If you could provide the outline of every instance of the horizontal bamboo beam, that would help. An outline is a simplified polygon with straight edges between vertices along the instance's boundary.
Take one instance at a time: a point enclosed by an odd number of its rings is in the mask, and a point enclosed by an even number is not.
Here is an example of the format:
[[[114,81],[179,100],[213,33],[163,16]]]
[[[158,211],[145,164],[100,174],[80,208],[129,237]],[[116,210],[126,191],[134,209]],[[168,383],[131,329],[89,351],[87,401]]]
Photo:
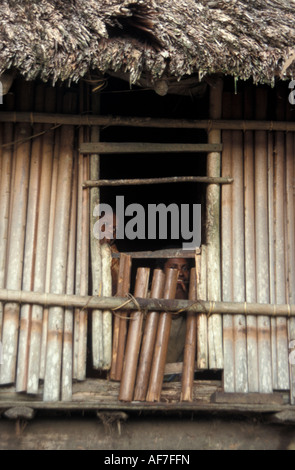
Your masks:
[[[128,255],[134,258],[142,258],[140,259],[146,258],[150,259],[155,258],[194,258],[196,254],[201,254],[201,248],[197,248],[193,250],[173,249],[167,249],[151,251],[143,251],[127,252],[123,254]],[[113,258],[120,258],[120,253],[113,252],[112,255]]]
[[[80,115],[45,113],[15,112],[0,112],[0,122],[25,122],[33,124],[38,123],[80,125],[113,126],[141,127],[160,128],[182,128],[203,129],[240,130],[244,131],[249,130],[284,131],[295,131],[295,122],[288,121],[238,120],[197,120],[175,119],[165,119],[145,117],[130,117],[112,116],[90,115]]]
[[[237,315],[262,315],[295,317],[295,304],[265,304],[241,302],[222,302],[204,301],[200,300],[196,301],[172,299],[157,299],[149,298],[145,299],[141,298],[111,297],[84,296],[61,294],[41,293],[16,290],[0,289],[0,301],[7,302],[14,302],[22,304],[36,304],[48,306],[71,307],[93,309],[105,309],[116,310],[124,307],[124,310],[163,311],[180,314],[180,311],[188,311],[197,313],[205,313],[209,316],[215,313]]]
[[[161,184],[172,183],[176,183],[191,182],[195,183],[216,184],[229,184],[233,182],[233,178],[227,177],[218,177],[196,176],[186,176],[182,177],[167,177],[159,178],[137,179],[126,179],[108,180],[104,179],[98,180],[91,180],[85,181],[82,185],[83,188],[95,187],[108,186],[117,186],[140,185]]]
[[[80,154],[103,154],[148,153],[177,153],[181,152],[190,153],[213,152],[218,152],[222,151],[222,144],[206,144],[204,143],[200,144],[168,143],[133,142],[87,142],[81,144],[79,150]]]

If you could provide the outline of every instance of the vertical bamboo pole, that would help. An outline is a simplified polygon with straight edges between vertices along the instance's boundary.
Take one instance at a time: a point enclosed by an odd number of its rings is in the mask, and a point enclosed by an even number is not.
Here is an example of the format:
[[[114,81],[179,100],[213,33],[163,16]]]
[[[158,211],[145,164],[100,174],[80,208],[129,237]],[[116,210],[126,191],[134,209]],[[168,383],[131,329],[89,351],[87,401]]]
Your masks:
[[[82,188],[82,184],[89,176],[89,162],[90,156],[79,154],[78,157],[79,162],[78,177],[77,223],[76,269],[76,279],[75,292],[80,295],[88,295],[89,291],[88,289],[89,279],[89,241],[90,237],[89,230],[90,219],[89,212],[90,208],[89,201],[89,191]],[[79,380],[85,380],[86,376],[87,350],[87,340],[88,314],[85,309],[76,309],[74,317],[74,352],[73,377]],[[85,86],[81,81],[80,88],[80,114],[85,111]],[[82,143],[89,132],[89,130],[82,127],[79,130],[79,142]],[[86,90],[88,93],[88,88]]]
[[[120,336],[121,318],[123,316],[126,323],[127,321],[125,312],[120,312],[120,314],[115,316],[113,324],[112,358],[112,361],[110,373],[110,379],[113,380],[120,381],[122,373],[125,348],[125,341],[124,344],[124,348],[120,347],[119,349],[119,339],[122,343],[122,331]],[[118,278],[117,287],[117,295],[123,297],[129,293],[130,286],[131,270],[131,257],[121,252],[120,258]],[[127,325],[123,324],[124,328],[127,334]],[[123,337],[126,338],[126,333]]]
[[[109,370],[111,365],[112,353],[112,312],[109,310],[104,310],[103,313],[102,323],[103,325],[103,360],[102,369]],[[112,296],[112,275],[111,271],[112,257],[111,247],[107,244],[103,244],[101,247],[102,270],[103,282],[102,290],[103,296],[108,297]]]
[[[233,272],[233,299],[236,303],[245,301],[245,270],[244,219],[244,175],[243,168],[244,164],[243,157],[243,136],[241,131],[233,131],[232,136],[232,155],[234,156],[232,160],[232,175],[234,182],[232,185],[232,196],[233,200],[232,215],[232,256],[233,262],[232,266]],[[239,393],[246,393],[248,390],[247,365],[246,328],[246,320],[244,315],[234,315],[233,321],[234,331],[235,379],[235,391]],[[233,96],[233,118],[240,119],[242,116],[242,94],[237,94]]]
[[[197,333],[197,315],[192,312],[187,312],[186,329],[186,334],[184,352],[183,366],[182,377],[182,382],[181,401],[187,401],[191,402],[193,399],[193,387],[195,364],[196,351]],[[190,276],[189,297],[190,300],[197,300],[196,283],[196,268],[192,268],[190,272]]]
[[[143,312],[139,311],[130,314],[130,325],[128,331],[128,335],[127,339],[125,357],[121,382],[119,396],[119,400],[124,401],[132,401],[134,390],[135,381],[142,334]],[[145,298],[147,295],[150,270],[149,268],[138,268],[136,278],[134,297]]]
[[[60,155],[58,173],[57,190],[56,209],[53,239],[54,250],[52,260],[50,290],[53,293],[65,293],[66,283],[66,276],[68,249],[68,236],[70,216],[70,210],[73,156],[74,132],[73,126],[63,126],[61,129],[61,136]],[[44,384],[44,401],[58,401],[60,397],[62,350],[64,311],[62,307],[51,307],[49,310],[48,323],[48,335]],[[71,94],[65,95],[65,100],[71,99]]]
[[[13,155],[11,147],[3,147],[0,152],[1,158],[0,192],[0,221],[1,219],[0,228],[0,287],[4,289],[6,280],[5,275],[7,267],[7,257],[8,237],[9,215],[10,201],[12,189],[11,183],[12,171],[12,165]],[[13,138],[13,123],[2,123],[1,128],[1,144],[12,142]],[[4,307],[3,303],[0,303],[0,338],[2,342],[3,311]],[[10,111],[13,106],[13,99],[8,102],[8,108]],[[0,366],[0,372],[1,370],[1,364]]]
[[[33,290],[36,292],[45,292],[46,271],[49,221],[51,184],[53,155],[54,135],[54,131],[48,131],[52,125],[48,124],[43,127],[46,133],[43,137],[39,202],[36,236],[34,281]],[[41,356],[42,332],[43,311],[43,307],[38,305],[32,305],[32,311],[31,324],[30,345],[28,363],[28,374],[27,393],[34,394],[38,393]],[[45,112],[54,112],[55,108],[55,88],[47,87],[45,93]]]
[[[148,312],[145,324],[142,344],[138,368],[135,388],[134,397],[134,401],[145,401],[151,369],[153,353],[156,337],[159,318],[159,312]],[[154,271],[151,290],[151,298],[162,298],[164,289],[165,275],[161,269],[157,269]]]
[[[206,235],[207,247],[207,265],[208,287],[208,300],[213,301],[219,301],[221,297],[220,250],[220,189],[219,185],[211,184],[207,186],[206,211],[206,223],[207,231]],[[209,367],[215,369],[223,369],[222,327],[222,319],[220,314],[213,314],[208,321],[209,359]],[[222,95],[223,83],[221,78],[216,80],[215,84],[211,86],[210,93],[210,119],[220,119],[222,111]],[[207,158],[207,176],[220,176],[220,169],[221,165],[219,152],[209,152]],[[214,129],[208,132],[208,143],[221,143],[221,131]]]
[[[99,292],[102,288],[102,272],[101,249],[100,242],[94,237],[93,228],[96,221],[93,214],[95,208],[100,202],[100,192],[99,188],[90,188],[90,246],[91,260],[93,295],[99,295]],[[93,369],[102,369],[104,360],[103,355],[103,314],[101,310],[93,310],[92,315],[92,349]],[[100,179],[100,156],[97,154],[92,154],[90,161],[90,178],[96,180]],[[99,127],[92,127],[91,132],[91,142],[98,142],[100,137]],[[93,96],[93,109],[97,114],[99,111],[99,97],[95,93]]]
[[[295,197],[295,166],[294,162],[295,140],[295,133],[286,133],[286,216],[285,214],[287,227],[286,230],[287,238],[285,255],[286,253],[286,262],[288,286],[287,295],[287,301],[290,305],[295,303],[295,219]],[[295,365],[289,361],[289,374],[290,400],[291,404],[295,405]],[[291,346],[291,341],[295,340],[295,319],[291,317],[288,321],[288,346]],[[287,116],[287,120],[289,117],[290,109],[288,109]]]
[[[268,221],[267,178],[267,134],[263,131],[255,131],[255,226],[256,248],[257,297],[258,303],[268,303],[270,296],[269,282]],[[270,319],[266,316],[260,316],[257,320],[258,332],[258,355],[259,377],[259,391],[262,393],[272,393],[272,374],[271,351],[270,324]],[[259,88],[256,91],[256,119],[263,120],[266,116],[267,94],[266,90]]]
[[[255,218],[254,199],[254,146],[253,131],[245,131],[244,136],[244,185],[245,189],[244,200],[245,228],[245,276],[246,302],[256,302],[256,274],[255,251],[255,226],[254,222]],[[258,356],[257,333],[257,320],[255,316],[247,315],[246,319],[247,331],[247,356],[248,378],[248,384],[249,392],[259,392],[258,375]],[[245,119],[253,119],[253,91],[252,87],[245,88],[244,99],[244,115]]]
[[[197,356],[196,360],[197,364],[197,369],[208,369],[208,329],[207,314],[199,314],[197,317]],[[196,271],[197,281],[197,298],[201,300],[207,300],[207,270],[206,245],[202,245],[201,254],[195,256]]]
[[[164,371],[168,346],[172,318],[171,317],[171,313],[167,312],[161,312],[159,319],[158,327],[155,346],[149,383],[147,394],[146,401],[151,402],[156,401],[160,401],[162,387],[164,375]],[[178,270],[169,269],[166,274],[166,278],[163,299],[172,299],[175,297],[177,284]]]
[[[273,133],[268,133],[268,214],[269,236],[269,266],[270,288],[270,303],[276,304],[276,286],[275,288],[276,275],[275,262],[276,264],[275,247],[275,200],[276,198],[274,153],[275,148],[274,143]],[[278,378],[277,363],[277,357],[276,338],[277,334],[276,323],[276,318],[270,318],[271,326],[271,345],[272,359],[273,381],[273,388],[276,389],[278,385],[277,376]]]
[[[126,317],[128,313],[121,312],[119,320],[118,343],[117,357],[116,370],[116,374],[115,379],[120,382],[122,375],[123,367],[125,351],[127,334],[128,324]],[[130,271],[127,271],[124,275],[129,277],[123,283],[126,289],[127,285],[130,286]],[[127,264],[125,269],[130,270],[131,264],[128,268],[128,264]],[[127,294],[126,290],[122,294],[123,296]],[[129,279],[128,285],[127,282],[125,282]],[[131,259],[130,262],[131,263]]]
[[[79,153],[78,186],[77,217],[77,235],[76,258],[76,280],[75,293],[81,295],[88,295],[88,281],[89,259],[89,192],[82,189],[82,184],[89,173],[89,156],[84,157]],[[79,380],[85,380],[86,376],[87,348],[87,334],[88,314],[86,310],[82,309],[75,309],[74,344],[74,354],[73,377]],[[79,138],[82,139],[83,129],[80,129]]]
[[[232,195],[233,190],[232,185],[224,185],[221,190],[222,198],[221,227],[222,253],[222,300],[230,302],[233,300],[233,264],[232,247],[233,243],[232,222],[232,213],[234,201]],[[223,315],[223,337],[224,359],[223,384],[225,392],[235,392],[235,375],[234,352],[234,335],[233,322],[234,320],[232,315]],[[222,156],[222,176],[232,176],[232,131],[224,130],[222,134],[223,149]],[[231,102],[232,98],[232,93],[224,93],[223,98],[223,119],[232,118],[231,114],[232,106]]]
[[[13,182],[13,190],[10,213],[11,219],[9,233],[9,241],[7,263],[7,269],[6,288],[11,289],[21,289],[24,250],[26,217],[29,178],[30,156],[30,142],[27,140],[22,143],[15,146],[14,152],[15,164],[15,174]],[[14,383],[15,379],[19,322],[19,305],[15,303],[6,303],[4,311],[2,338],[3,354],[3,363],[1,367],[0,382],[2,384]],[[31,105],[30,101],[31,95],[30,91],[31,85],[26,82],[21,82],[21,107],[23,111],[29,110]],[[15,140],[20,140],[25,139],[31,135],[31,125],[23,123],[16,125]]]
[[[73,332],[74,312],[74,308],[66,308],[64,312],[63,338],[62,361],[61,386],[61,399],[64,401],[70,401],[72,397],[73,356]],[[73,175],[71,203],[68,245],[67,273],[66,276],[66,294],[74,294],[75,286],[75,274],[76,252],[76,233],[77,211],[77,198],[78,158],[75,158],[73,166]]]
[[[26,222],[23,275],[22,284],[22,289],[26,291],[33,291],[35,263],[35,249],[37,233],[37,217],[39,209],[38,206],[40,195],[40,178],[42,147],[42,137],[33,139],[30,158],[30,168],[27,215]],[[20,322],[18,346],[17,372],[16,381],[16,391],[21,392],[26,391],[27,385],[28,372],[29,340],[31,332],[31,325],[32,305],[26,304],[21,306],[20,311]],[[39,112],[43,111],[44,89],[44,85],[36,87],[36,105],[35,110]],[[36,124],[33,129],[34,133],[39,134],[42,129],[42,124]]]
[[[50,194],[48,221],[48,241],[46,253],[45,287],[45,292],[50,293],[51,271],[54,246],[54,234],[56,210],[58,177],[59,167],[60,139],[60,132],[59,130],[55,132],[53,139],[52,173],[51,185],[49,190]],[[42,326],[41,343],[40,366],[39,376],[41,380],[44,380],[45,374],[46,354],[47,348],[48,324],[49,308],[45,306],[43,313]],[[58,95],[56,100],[58,103]]]
[[[276,132],[275,170],[275,182],[274,186],[275,190],[275,251],[276,264],[275,266],[276,274],[276,280],[275,284],[276,290],[276,303],[280,304],[286,303],[286,285],[287,285],[285,261],[285,212],[285,184],[286,180],[285,169],[285,137],[283,132]],[[284,390],[289,388],[288,342],[287,333],[287,319],[284,317],[279,317],[275,319],[276,325],[276,343],[277,375],[273,385],[276,389]],[[280,121],[285,119],[285,101],[281,95],[282,91],[279,89],[277,93],[277,117]]]

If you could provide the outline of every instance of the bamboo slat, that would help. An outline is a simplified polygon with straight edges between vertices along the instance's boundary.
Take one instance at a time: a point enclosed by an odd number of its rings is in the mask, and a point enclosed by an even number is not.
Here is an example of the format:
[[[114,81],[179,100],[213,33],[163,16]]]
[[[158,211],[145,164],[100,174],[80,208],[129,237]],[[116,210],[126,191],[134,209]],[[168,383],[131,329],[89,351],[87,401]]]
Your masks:
[[[39,196],[35,248],[34,273],[34,279],[33,290],[36,292],[45,292],[47,255],[48,237],[49,221],[51,184],[53,157],[54,131],[46,132],[42,139],[42,144],[41,167]],[[39,305],[32,305],[31,320],[31,327],[29,343],[28,372],[27,389],[27,393],[33,394],[37,394],[39,386],[39,382],[42,336],[43,307]],[[48,88],[45,92],[45,109],[54,109],[55,105],[55,88]],[[44,130],[48,131],[50,126],[46,124]]]
[[[197,316],[193,313],[187,312],[186,329],[186,335],[185,342],[183,363],[182,378],[182,382],[181,401],[187,401],[191,402],[193,399],[193,387],[195,364],[196,351],[197,335]],[[190,300],[197,300],[196,275],[196,268],[192,268],[190,272],[190,276],[189,297]]]
[[[159,313],[155,311],[153,312],[148,312],[145,324],[141,350],[140,355],[138,368],[135,387],[134,396],[134,401],[145,401],[149,380],[156,337],[159,318]],[[153,274],[151,293],[151,298],[162,298],[164,289],[165,275],[161,269],[156,269]]]
[[[169,340],[172,317],[171,319],[171,313],[167,312],[163,312],[160,314],[153,358],[146,401],[151,402],[156,401],[160,401],[162,387],[164,375],[164,371]],[[166,275],[165,285],[163,297],[165,299],[170,299],[175,298],[178,274],[178,270],[168,269]]]
[[[125,351],[127,334],[128,325],[127,316],[126,312],[122,311],[119,315],[118,320],[118,337],[117,358],[115,363],[116,367],[115,380],[120,381],[122,376],[123,367]],[[124,255],[125,259],[124,272],[124,277],[122,282],[118,283],[118,289],[117,293],[123,295],[123,296],[128,294],[130,289],[131,269],[131,257],[127,255]]]
[[[207,230],[206,234],[207,256],[208,294],[208,300],[215,301],[220,301],[221,297],[220,235],[220,186],[211,184],[207,186],[206,205],[206,226]],[[209,367],[215,369],[223,369],[223,363],[222,326],[222,319],[220,315],[214,314],[209,318],[208,325],[209,357]],[[222,107],[222,94],[223,84],[221,79],[218,79],[214,85],[210,90],[210,118],[217,119],[221,117]],[[207,176],[219,177],[221,169],[221,158],[219,152],[210,152],[207,156]],[[221,142],[221,137],[220,130],[212,130],[208,132],[208,144],[217,144]]]
[[[268,245],[269,241],[268,236],[268,214],[267,181],[267,134],[263,131],[255,131],[255,226],[256,248],[257,295],[257,301],[260,303],[268,303],[270,298],[269,285],[269,274]],[[262,393],[272,393],[272,373],[271,350],[270,325],[270,319],[266,316],[262,316],[257,319],[258,335],[258,359],[259,381],[259,391]],[[256,89],[256,115],[257,119],[261,119],[266,113],[267,94],[265,90],[261,89]]]
[[[295,300],[295,222],[294,218],[295,208],[295,193],[294,189],[295,173],[294,157],[295,145],[295,137],[294,133],[288,133],[286,136],[286,226],[287,224],[286,231],[287,239],[285,252],[286,256],[287,280],[288,280],[287,289],[287,301],[292,304]],[[288,321],[288,335],[289,357],[289,374],[290,396],[290,400],[291,404],[295,405],[295,366],[290,359],[292,356],[290,355],[293,349],[292,342],[295,338],[295,322],[293,318],[289,318]]]
[[[54,293],[64,293],[66,288],[66,279],[68,240],[68,236],[70,217],[71,187],[72,181],[74,129],[70,126],[66,126],[61,129],[61,138],[57,188],[56,209],[53,240],[54,249],[52,259],[50,290]],[[51,307],[49,310],[48,323],[48,336],[46,356],[46,365],[44,383],[44,393],[43,397],[44,401],[58,401],[60,397],[61,373],[62,348],[63,332],[64,310],[60,307]],[[72,95],[66,95],[66,99],[70,99]]]
[[[54,146],[52,158],[52,175],[51,179],[49,212],[48,217],[49,217],[48,226],[48,240],[46,257],[47,263],[46,262],[45,283],[45,292],[50,293],[51,272],[54,246],[54,235],[56,212],[56,206],[58,187],[59,160],[60,144],[60,132],[59,130],[55,133]],[[43,312],[42,326],[41,343],[40,365],[39,378],[44,380],[45,375],[46,353],[47,349],[48,327],[49,308],[46,305]]]
[[[63,334],[62,357],[61,386],[61,401],[70,401],[72,397],[73,360],[73,341],[74,319],[74,309],[69,307],[65,309],[64,314]],[[69,225],[68,244],[67,270],[66,277],[66,294],[74,294],[75,288],[75,274],[76,252],[76,235],[77,213],[77,200],[78,178],[78,158],[75,158],[73,164],[73,174],[71,200],[70,217]]]
[[[98,240],[94,237],[93,228],[96,221],[95,214],[95,209],[100,203],[100,192],[99,188],[91,188],[90,193],[90,244],[91,262],[92,282],[93,288],[92,293],[99,296],[102,289],[103,282],[102,275],[101,246]],[[103,366],[103,315],[102,311],[98,310],[92,312],[92,360],[94,369],[101,369]],[[100,157],[97,152],[90,157],[90,179],[97,180],[100,178]],[[91,130],[91,141],[95,142],[99,141],[100,135],[100,131],[98,127],[93,127]],[[94,110],[97,114],[99,107],[99,102],[95,101],[93,104]],[[94,95],[94,100],[98,100],[97,96]],[[82,143],[79,150],[81,153]]]
[[[22,288],[27,291],[33,291],[35,263],[35,247],[37,235],[37,215],[39,211],[40,187],[42,144],[42,138],[40,137],[33,140],[31,149],[30,162],[30,174],[29,179],[28,202],[25,237],[23,275],[22,284]],[[20,312],[20,323],[18,345],[17,372],[16,377],[16,391],[21,392],[26,391],[28,378],[28,365],[29,349],[30,345],[29,340],[31,332],[31,328],[32,304],[21,305]],[[36,88],[36,104],[37,110],[42,110],[44,97],[44,89],[42,85]],[[37,124],[34,130],[35,133],[40,133],[42,129],[42,124]]]
[[[197,320],[197,356],[196,360],[198,369],[207,369],[209,364],[208,355],[208,324],[207,315],[203,313],[198,315]],[[201,254],[196,254],[195,259],[196,272],[197,280],[197,299],[203,300],[207,301],[207,278],[206,245],[203,244]]]
[[[245,298],[247,302],[256,302],[256,273],[255,250],[255,226],[253,222],[255,217],[254,200],[254,136],[252,131],[246,131],[244,135],[244,185],[245,189],[244,200],[245,226],[245,292],[246,296]],[[247,356],[248,378],[248,384],[249,392],[259,392],[258,375],[258,356],[257,333],[257,320],[255,316],[246,316],[247,334]],[[253,89],[250,87],[245,89],[244,100],[244,111],[246,120],[252,118],[253,108]]]
[[[234,202],[232,210],[232,261],[233,301],[240,302],[245,301],[245,280],[244,243],[244,175],[243,169],[244,165],[243,154],[243,135],[241,131],[232,131],[232,175],[234,179],[234,183],[232,187],[232,199]],[[237,315],[233,317],[234,340],[234,356],[235,392],[240,393],[246,393],[248,390],[247,365],[246,326],[245,316],[241,315]],[[235,118],[240,118],[242,114],[242,97],[240,93],[233,96],[232,107],[232,116]]]
[[[0,185],[0,218],[1,222],[0,227],[0,287],[4,289],[6,280],[5,278],[7,258],[8,234],[9,210],[10,201],[12,188],[11,185],[12,161],[12,148],[1,148],[0,151],[1,164]],[[4,144],[13,140],[13,124],[8,123],[3,125],[2,125],[0,134],[1,144]],[[4,305],[0,302],[0,339],[2,340],[3,313]],[[2,348],[2,342],[0,347]],[[1,371],[1,364],[0,369]]]
[[[232,247],[233,243],[232,222],[233,199],[232,194],[233,190],[232,186],[222,187],[221,212],[221,229],[222,251],[222,301],[232,302],[233,298],[233,287],[232,274],[233,266]],[[223,315],[223,335],[224,363],[223,380],[225,392],[235,392],[234,349],[234,341],[233,318],[231,315]],[[223,148],[222,157],[222,174],[232,174],[232,131],[225,129],[222,133]],[[232,98],[232,93],[224,93],[223,98],[223,114],[225,118],[230,117],[232,108],[231,102]]]
[[[89,173],[89,157],[78,153],[78,183],[77,206],[77,233],[76,256],[76,271],[75,292],[80,295],[88,295],[89,271],[89,228],[90,224],[89,215],[89,193],[82,190],[82,182]],[[87,311],[83,310],[76,310],[74,316],[74,348],[73,377],[78,380],[84,380],[86,376],[87,350],[87,334],[88,316]],[[80,143],[84,138],[84,131],[81,127],[79,130],[79,137]]]
[[[29,179],[30,149],[30,142],[27,141],[14,147],[15,175],[13,181],[13,189],[10,211],[9,246],[8,246],[7,269],[6,288],[21,289],[25,235],[27,203]],[[1,366],[0,383],[2,384],[15,382],[16,374],[16,365],[18,341],[19,319],[19,304],[6,303],[4,311],[2,337],[3,355],[3,365]],[[25,139],[31,135],[31,126],[28,124],[16,125],[15,140]],[[30,84],[23,83],[22,87],[23,97],[21,101],[21,106],[30,109]]]
[[[142,335],[143,313],[144,312],[139,311],[131,313],[130,322],[128,332],[124,362],[119,395],[119,400],[130,402],[133,398],[135,382]],[[147,296],[149,279],[150,269],[148,268],[138,268],[136,276],[134,296],[137,297],[144,298]]]
[[[111,366],[112,354],[112,312],[109,310],[104,310],[103,313],[102,323],[103,343],[103,359],[102,370],[109,370]],[[111,247],[107,244],[103,244],[101,248],[102,264],[103,288],[102,290],[103,296],[112,296],[112,282],[111,263],[112,265]]]
[[[274,153],[275,149],[274,144],[274,136],[272,132],[267,135],[268,141],[267,158],[268,156],[268,220],[269,242],[269,260],[270,294],[270,302],[275,303],[276,293],[275,280],[276,282],[276,260],[275,247],[276,243],[275,236],[275,217],[276,197],[277,197],[275,185],[275,174]],[[277,330],[276,327],[276,318],[270,319],[271,325],[271,343],[273,388],[276,389],[278,385],[277,384],[278,371],[277,370],[277,360],[276,337]]]
[[[125,342],[127,330],[126,320],[126,314],[121,311],[114,315],[113,330],[112,353],[112,362],[110,372],[110,379],[113,380],[120,381],[123,365],[123,360],[125,348]],[[117,295],[123,297],[129,293],[131,272],[131,257],[121,252],[117,286]],[[120,326],[124,331],[120,333]],[[121,317],[123,317],[123,322],[121,322]],[[118,346],[120,341],[120,347]]]
[[[274,178],[275,206],[274,212],[275,250],[275,297],[274,301],[278,304],[286,302],[287,284],[285,260],[285,254],[286,246],[285,239],[286,226],[285,222],[286,218],[285,206],[286,208],[285,193],[286,178],[285,171],[286,167],[285,138],[284,134],[280,132],[276,132],[276,137],[274,157],[274,163],[275,167]],[[287,319],[283,317],[279,317],[271,322],[275,323],[276,337],[275,350],[276,348],[276,358],[273,354],[273,364],[276,359],[276,368],[273,375],[273,385],[274,389],[283,390],[289,389],[288,343],[287,324]],[[279,94],[276,107],[277,115],[281,120],[285,119],[285,102],[281,98],[282,90],[279,89]]]

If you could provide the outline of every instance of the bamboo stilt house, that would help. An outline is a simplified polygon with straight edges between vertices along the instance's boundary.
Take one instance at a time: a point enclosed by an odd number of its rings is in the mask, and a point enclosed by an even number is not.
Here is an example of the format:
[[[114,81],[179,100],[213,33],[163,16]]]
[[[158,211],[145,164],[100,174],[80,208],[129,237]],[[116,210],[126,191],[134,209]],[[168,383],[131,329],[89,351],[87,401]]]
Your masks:
[[[293,76],[295,69],[293,3],[284,1],[140,1],[46,1],[1,2],[0,63],[1,96],[0,127],[0,410],[25,402],[33,408],[92,409],[181,410],[234,408],[275,412],[294,406],[295,282],[295,106]],[[201,242],[188,251],[182,248],[188,230],[149,238],[144,231],[149,219],[133,220],[133,238],[117,238],[117,246],[101,244],[94,235],[101,205],[118,208],[123,198],[125,206],[146,208],[158,204],[192,207],[201,203]],[[176,299],[177,280],[173,271],[165,275],[155,262],[168,257],[191,260],[190,283],[187,300]],[[169,338],[175,316],[185,322],[184,354],[179,362],[166,362]],[[118,280],[114,292],[112,269],[116,264]],[[125,213],[125,224],[129,223],[133,212]]]

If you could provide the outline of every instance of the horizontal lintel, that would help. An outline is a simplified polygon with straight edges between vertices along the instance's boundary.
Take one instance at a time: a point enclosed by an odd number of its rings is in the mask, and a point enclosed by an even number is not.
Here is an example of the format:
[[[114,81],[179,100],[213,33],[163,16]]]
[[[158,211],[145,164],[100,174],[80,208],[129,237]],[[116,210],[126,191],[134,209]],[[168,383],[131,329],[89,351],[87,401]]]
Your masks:
[[[85,154],[119,154],[128,153],[126,154],[135,153],[170,153],[175,152],[180,153],[189,152],[187,153],[210,152],[222,152],[222,144],[195,144],[173,143],[159,143],[127,142],[90,142],[88,143],[82,143],[79,149],[80,153]]]

